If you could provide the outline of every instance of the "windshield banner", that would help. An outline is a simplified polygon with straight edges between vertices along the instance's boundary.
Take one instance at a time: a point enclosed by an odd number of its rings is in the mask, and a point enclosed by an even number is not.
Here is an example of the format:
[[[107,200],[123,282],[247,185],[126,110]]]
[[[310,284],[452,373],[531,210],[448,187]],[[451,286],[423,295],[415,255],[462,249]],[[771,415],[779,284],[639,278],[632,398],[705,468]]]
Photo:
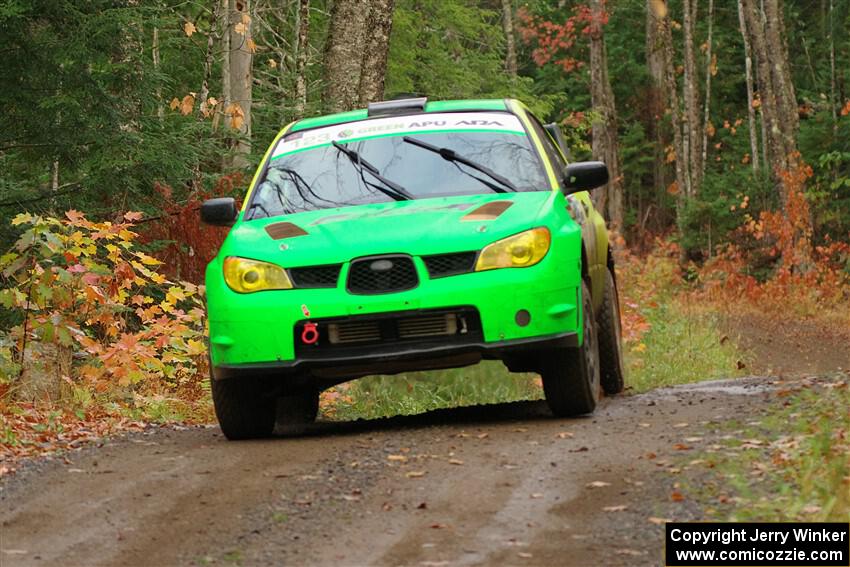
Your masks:
[[[494,132],[518,135],[525,135],[525,131],[520,121],[515,115],[507,113],[494,113],[473,112],[469,113],[438,113],[388,117],[341,124],[286,135],[278,144],[273,152],[272,159],[288,154],[329,144],[333,141],[343,143],[381,137],[436,132]]]

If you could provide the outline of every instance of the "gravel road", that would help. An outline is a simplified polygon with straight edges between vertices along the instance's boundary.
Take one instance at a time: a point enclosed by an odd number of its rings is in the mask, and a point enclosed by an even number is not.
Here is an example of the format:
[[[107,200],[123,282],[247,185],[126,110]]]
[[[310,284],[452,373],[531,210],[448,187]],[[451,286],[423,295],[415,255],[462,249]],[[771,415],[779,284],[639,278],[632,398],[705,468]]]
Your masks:
[[[697,504],[673,501],[670,496],[683,476],[668,473],[689,455],[674,446],[686,439],[696,452],[726,420],[761,414],[776,402],[770,378],[750,378],[725,382],[709,382],[604,400],[594,416],[576,419],[553,419],[541,401],[435,411],[424,415],[361,422],[319,423],[309,430],[254,442],[228,443],[217,428],[173,429],[157,428],[47,462],[32,464],[0,486],[0,563],[5,567],[24,565],[424,565],[660,565],[663,529],[657,518],[692,520],[702,516]]]

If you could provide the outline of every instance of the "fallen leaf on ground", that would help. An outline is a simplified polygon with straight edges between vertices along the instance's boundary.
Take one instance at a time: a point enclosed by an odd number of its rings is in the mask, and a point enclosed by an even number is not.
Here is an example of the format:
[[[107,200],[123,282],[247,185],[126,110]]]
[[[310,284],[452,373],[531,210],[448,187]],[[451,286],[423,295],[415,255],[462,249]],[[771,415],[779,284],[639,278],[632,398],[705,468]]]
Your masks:
[[[464,461],[457,459],[451,459],[447,462],[450,464],[455,465],[463,465],[464,463]]]
[[[627,548],[622,548],[624,549],[619,549],[614,552],[618,555],[639,556],[646,555],[646,552]]]
[[[690,425],[686,422],[681,422],[673,425],[674,428],[684,428],[689,426]]]
[[[403,462],[407,462],[408,458],[407,457],[403,455],[398,455],[392,454],[387,456],[388,461]]]
[[[427,509],[427,503],[425,502],[421,502],[417,507],[417,509]]]
[[[624,511],[628,509],[628,505],[614,505],[616,506],[611,506],[603,507],[603,511],[608,512],[619,512]]]
[[[561,439],[572,438],[574,437],[574,434],[570,432],[558,432],[556,436]]]
[[[651,523],[656,525],[660,525],[674,521],[672,520],[667,518],[653,517],[649,517],[648,520]]]
[[[432,529],[443,529],[447,527],[449,527],[445,524],[435,523],[428,526]]]
[[[532,493],[531,496],[532,499],[539,499],[543,498],[543,494],[541,493]]]
[[[404,475],[408,478],[419,478],[425,476],[426,472],[427,471],[410,471]]]
[[[602,481],[594,481],[587,484],[586,487],[591,488],[598,488],[610,486],[610,483]]]
[[[675,491],[671,493],[671,500],[675,502],[680,502],[685,500],[685,496],[680,493],[681,492]]]
[[[520,552],[516,554],[521,558],[531,558],[534,556],[530,553],[526,552]]]

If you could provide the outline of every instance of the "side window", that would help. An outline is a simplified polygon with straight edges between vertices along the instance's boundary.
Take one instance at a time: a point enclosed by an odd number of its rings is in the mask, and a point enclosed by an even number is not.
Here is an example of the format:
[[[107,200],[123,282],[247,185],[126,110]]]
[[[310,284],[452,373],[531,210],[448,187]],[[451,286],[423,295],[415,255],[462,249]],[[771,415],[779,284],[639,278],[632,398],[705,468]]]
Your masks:
[[[557,148],[551,136],[546,130],[535,116],[530,113],[527,113],[535,132],[541,140],[545,151],[551,162],[556,167],[564,167],[566,163],[561,153]]]

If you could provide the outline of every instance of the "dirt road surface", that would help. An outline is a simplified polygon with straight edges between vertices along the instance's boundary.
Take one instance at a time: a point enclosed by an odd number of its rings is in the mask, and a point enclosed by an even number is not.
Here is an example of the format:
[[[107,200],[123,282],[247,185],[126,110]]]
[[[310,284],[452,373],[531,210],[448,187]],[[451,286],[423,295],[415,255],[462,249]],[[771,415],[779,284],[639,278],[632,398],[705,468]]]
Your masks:
[[[0,497],[0,562],[5,567],[24,565],[476,565],[658,565],[661,561],[663,529],[656,518],[695,519],[702,513],[695,504],[670,500],[678,476],[667,472],[688,456],[673,447],[685,439],[697,451],[728,418],[755,418],[774,403],[775,380],[751,378],[730,382],[710,382],[605,400],[592,418],[553,419],[542,401],[437,411],[423,415],[353,423],[320,423],[302,435],[282,434],[270,440],[236,443],[225,441],[217,428],[155,429],[25,469],[3,485]]]

